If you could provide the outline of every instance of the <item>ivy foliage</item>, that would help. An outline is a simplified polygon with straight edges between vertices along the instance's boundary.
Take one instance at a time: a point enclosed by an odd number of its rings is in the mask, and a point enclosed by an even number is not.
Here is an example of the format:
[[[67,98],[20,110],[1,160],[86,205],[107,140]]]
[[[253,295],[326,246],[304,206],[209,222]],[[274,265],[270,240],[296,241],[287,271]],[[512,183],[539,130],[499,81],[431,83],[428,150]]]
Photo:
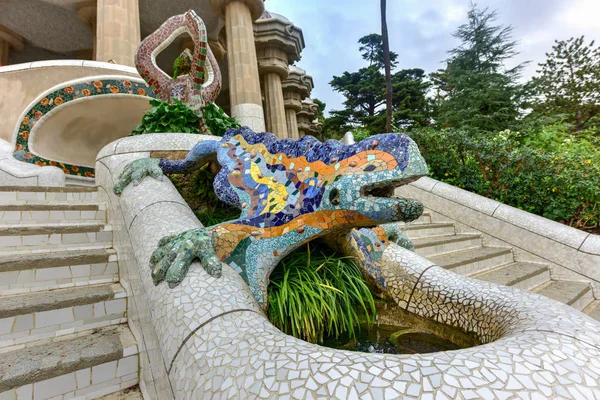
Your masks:
[[[191,109],[189,105],[173,97],[170,102],[157,99],[150,100],[150,105],[153,107],[145,113],[140,124],[139,123],[129,136],[151,133],[177,132],[181,133],[200,134],[200,117]],[[216,136],[223,136],[230,128],[239,128],[240,125],[235,118],[227,116],[222,108],[213,103],[209,103],[202,109],[205,117],[206,122],[212,134]]]
[[[240,128],[241,126],[235,118],[227,115],[221,107],[213,103],[209,103],[203,108],[203,112],[208,126],[212,134],[216,136],[222,136],[230,129],[236,128]]]
[[[197,134],[201,133],[199,126],[199,117],[187,104],[177,99],[173,98],[171,103],[158,99],[153,99],[149,101],[152,108],[145,113],[140,124],[139,123],[129,136],[151,133],[177,132],[186,133]]]

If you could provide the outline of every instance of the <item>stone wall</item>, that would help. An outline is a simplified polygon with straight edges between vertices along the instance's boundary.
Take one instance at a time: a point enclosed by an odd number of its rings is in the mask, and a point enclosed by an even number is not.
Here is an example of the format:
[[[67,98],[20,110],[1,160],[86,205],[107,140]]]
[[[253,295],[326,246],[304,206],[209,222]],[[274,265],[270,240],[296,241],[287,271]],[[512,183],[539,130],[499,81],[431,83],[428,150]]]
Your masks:
[[[44,61],[0,67],[0,117],[0,138],[12,143],[14,128],[19,121],[22,111],[43,92],[63,82],[78,78],[96,75],[116,73],[134,77],[140,77],[134,68],[113,64],[101,62],[77,60],[55,60],[51,61]]]

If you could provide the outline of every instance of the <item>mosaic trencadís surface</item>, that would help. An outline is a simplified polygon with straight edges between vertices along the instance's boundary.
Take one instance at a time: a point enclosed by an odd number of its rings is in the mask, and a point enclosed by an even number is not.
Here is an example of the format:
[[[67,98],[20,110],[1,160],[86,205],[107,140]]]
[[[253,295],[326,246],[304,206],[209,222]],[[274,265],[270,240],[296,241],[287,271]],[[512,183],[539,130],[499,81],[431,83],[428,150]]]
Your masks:
[[[214,101],[220,92],[221,82],[221,76],[218,64],[208,44],[205,23],[192,9],[185,13],[171,17],[154,32],[143,40],[137,50],[135,58],[136,67],[140,75],[153,89],[160,99],[167,101],[176,98],[188,104],[200,118],[199,128],[203,134],[210,134],[209,130],[203,115],[202,108],[206,103]],[[193,40],[194,46],[190,72],[173,79],[156,65],[156,55],[170,45],[182,33],[188,33]],[[205,69],[209,71],[207,76]],[[209,64],[206,63],[208,57]]]
[[[154,98],[155,96],[149,86],[143,83],[125,79],[100,79],[87,81],[66,86],[49,93],[40,100],[29,109],[20,123],[15,145],[14,156],[17,160],[41,166],[55,166],[61,168],[65,174],[92,178],[95,176],[94,168],[79,166],[46,159],[38,156],[30,152],[29,145],[30,133],[40,119],[57,108],[69,102],[79,99],[101,95],[117,95],[121,94],[143,96]]]
[[[134,161],[126,167],[115,187],[115,193],[120,193],[131,182],[139,182],[146,174],[158,178],[163,173],[180,173],[190,171],[207,162],[208,156],[215,154],[222,167],[215,179],[214,188],[219,199],[242,210],[238,219],[201,229],[195,229],[162,239],[150,262],[155,283],[165,280],[171,285],[177,285],[183,279],[192,260],[199,257],[209,273],[219,275],[222,260],[239,272],[249,285],[258,302],[266,306],[268,279],[279,260],[303,243],[323,235],[337,235],[342,238],[353,228],[397,221],[411,221],[421,216],[423,205],[415,200],[369,196],[370,191],[379,187],[404,184],[426,174],[427,167],[414,142],[406,134],[381,134],[349,146],[334,140],[323,143],[308,135],[298,140],[289,139],[279,140],[272,133],[255,133],[248,128],[232,129],[219,141],[205,141],[197,144],[182,161],[143,159]],[[373,279],[385,286],[377,266],[369,271]]]

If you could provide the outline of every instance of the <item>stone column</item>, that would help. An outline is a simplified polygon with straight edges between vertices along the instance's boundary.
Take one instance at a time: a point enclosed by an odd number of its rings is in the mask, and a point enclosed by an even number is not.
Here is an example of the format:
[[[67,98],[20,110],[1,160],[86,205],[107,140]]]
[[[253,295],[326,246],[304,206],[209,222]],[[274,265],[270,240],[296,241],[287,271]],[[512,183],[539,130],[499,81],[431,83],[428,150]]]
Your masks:
[[[303,101],[301,110],[297,114],[299,136],[302,137],[308,134],[310,129],[311,120],[310,109],[309,105]]]
[[[297,117],[297,113],[301,111],[302,107],[302,100],[309,94],[312,89],[312,80],[308,81],[309,85],[304,79],[306,75],[305,71],[295,66],[290,66],[288,77],[282,84],[284,98],[284,102],[286,118],[286,122],[289,137],[296,139],[300,139],[298,122]]]
[[[118,64],[134,66],[134,59],[137,48],[140,43],[140,28],[139,7],[138,0],[97,0],[96,41],[96,60],[105,62],[111,60]]]
[[[313,122],[318,114],[318,106],[309,98],[305,98],[302,102],[302,107],[297,116],[298,122],[298,126],[300,137],[309,134],[314,131],[315,127]]]
[[[320,140],[322,140],[321,135],[323,131],[323,123],[320,122],[316,120],[315,120],[310,124],[309,134],[319,139]]]
[[[289,137],[295,139],[299,139],[299,135],[297,119],[297,113],[301,108],[301,104],[299,100],[296,104],[295,99],[285,99],[285,107],[286,123],[288,131]]]
[[[9,65],[9,57],[11,49],[18,51],[22,51],[24,47],[24,41],[23,37],[22,37],[6,27],[0,24],[0,64],[4,66]]]
[[[265,109],[267,131],[273,132],[281,139],[289,137],[287,129],[284,103],[282,87],[282,76],[275,72],[269,72],[264,72],[264,90],[266,110]]]
[[[265,126],[256,53],[254,44],[253,21],[259,18],[264,10],[263,0],[210,0],[213,9],[217,15],[225,20],[226,35],[228,56],[228,71],[231,113],[242,125],[246,125],[258,132],[265,130]]]
[[[274,133],[280,138],[294,137],[288,130],[282,85],[282,81],[288,77],[288,65],[300,59],[300,54],[304,46],[304,39],[301,30],[288,21],[268,14],[269,16],[264,15],[254,23],[254,33],[258,59],[259,71],[262,76],[264,85],[265,111],[267,130]]]
[[[91,60],[95,60],[96,58],[97,37],[96,33],[97,21],[97,4],[96,0],[89,0],[77,4],[77,15],[82,24],[89,28],[93,35],[93,39],[92,56]],[[79,58],[87,59],[89,49],[79,51]]]

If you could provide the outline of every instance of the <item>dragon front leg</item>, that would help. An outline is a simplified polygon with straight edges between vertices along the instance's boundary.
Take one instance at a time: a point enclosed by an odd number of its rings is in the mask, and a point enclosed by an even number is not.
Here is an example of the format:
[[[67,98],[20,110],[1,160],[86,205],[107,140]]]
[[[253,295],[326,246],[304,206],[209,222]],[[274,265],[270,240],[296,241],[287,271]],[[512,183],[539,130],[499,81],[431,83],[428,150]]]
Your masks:
[[[218,148],[221,143],[217,141],[212,140],[201,142],[195,145],[186,156],[184,160],[152,159],[141,159],[135,160],[128,164],[120,175],[113,189],[115,194],[120,195],[127,186],[132,183],[136,186],[147,176],[151,176],[156,179],[161,180],[164,173],[185,173],[200,167],[208,162],[210,156],[216,154]]]

